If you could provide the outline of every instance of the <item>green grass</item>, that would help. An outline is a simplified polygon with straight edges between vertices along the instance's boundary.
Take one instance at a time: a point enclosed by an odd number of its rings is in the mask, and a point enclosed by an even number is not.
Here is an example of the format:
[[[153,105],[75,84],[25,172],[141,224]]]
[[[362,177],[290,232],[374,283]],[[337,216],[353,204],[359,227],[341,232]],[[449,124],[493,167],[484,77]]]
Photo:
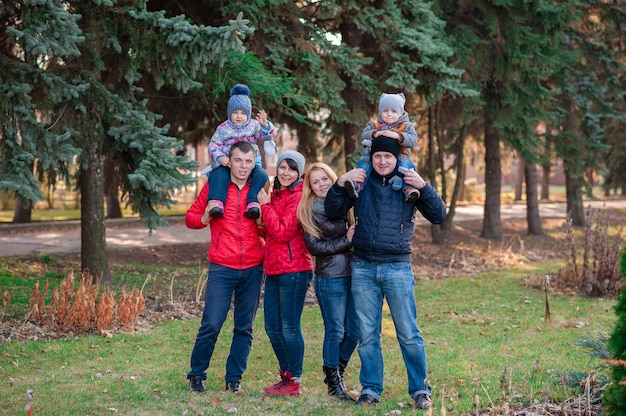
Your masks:
[[[3,399],[1,414],[20,414],[25,403],[25,391],[30,388],[35,392],[35,414],[64,415],[163,415],[186,414],[191,415],[226,414],[235,407],[238,414],[276,414],[320,415],[335,414],[385,414],[397,408],[404,414],[420,414],[413,409],[402,407],[411,403],[407,390],[406,373],[390,319],[387,315],[382,338],[385,362],[385,389],[380,406],[364,409],[327,397],[321,369],[323,326],[318,306],[306,306],[302,320],[306,343],[302,396],[295,398],[268,398],[262,392],[262,387],[278,381],[276,360],[263,329],[263,313],[260,309],[255,324],[255,339],[243,383],[245,395],[235,396],[223,391],[224,368],[232,332],[232,314],[228,319],[220,336],[208,375],[206,395],[189,392],[185,378],[199,321],[162,320],[151,330],[108,337],[93,335],[47,341],[13,342],[3,343],[0,358],[0,395]],[[614,323],[613,300],[551,295],[551,321],[544,322],[544,292],[520,284],[524,276],[554,272],[558,265],[544,263],[538,266],[526,266],[476,275],[418,282],[416,292],[419,325],[426,343],[431,385],[434,389],[434,414],[440,414],[442,403],[449,414],[472,414],[475,394],[479,397],[481,409],[506,402],[521,403],[537,402],[545,399],[564,400],[574,393],[557,380],[556,374],[588,370],[594,364],[587,353],[575,345],[576,340],[611,331]],[[188,291],[196,286],[197,270],[190,270],[174,279],[174,284]],[[345,373],[348,386],[358,387],[359,359],[356,352]],[[160,268],[159,288],[146,284],[146,292],[165,290],[170,285],[171,273]],[[1,267],[0,289],[19,286],[19,279],[10,279],[11,273]],[[504,396],[500,381],[506,370],[512,373],[511,391]],[[141,280],[129,272],[122,280],[135,283]],[[573,322],[583,322],[583,328],[576,328]]]

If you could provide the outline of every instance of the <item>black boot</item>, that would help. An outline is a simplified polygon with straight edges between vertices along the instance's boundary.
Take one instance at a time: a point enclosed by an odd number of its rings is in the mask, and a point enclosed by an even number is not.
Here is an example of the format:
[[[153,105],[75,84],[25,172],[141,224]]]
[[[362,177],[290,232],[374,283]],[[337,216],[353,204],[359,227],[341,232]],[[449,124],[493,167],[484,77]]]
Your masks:
[[[338,368],[339,373],[343,381],[344,377],[345,370],[348,364],[348,361],[340,360]]]
[[[351,400],[345,393],[346,387],[339,373],[338,368],[330,368],[323,365],[323,369],[325,376],[324,383],[328,385],[328,394],[331,396],[335,396],[342,400]]]

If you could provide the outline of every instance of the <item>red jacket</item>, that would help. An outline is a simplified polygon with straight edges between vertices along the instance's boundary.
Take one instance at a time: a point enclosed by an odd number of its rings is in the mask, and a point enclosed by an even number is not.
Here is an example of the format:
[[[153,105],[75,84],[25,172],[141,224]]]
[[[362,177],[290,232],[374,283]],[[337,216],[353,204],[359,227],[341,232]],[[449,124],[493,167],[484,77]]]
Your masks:
[[[245,218],[243,214],[247,205],[246,200],[250,184],[246,184],[241,190],[231,182],[228,187],[227,199],[224,209],[224,218],[210,220],[211,243],[207,254],[210,262],[234,269],[241,270],[256,266],[263,262],[263,230],[257,226],[256,221]],[[208,203],[208,191],[209,187],[207,182],[186,213],[185,221],[188,228],[193,229],[201,229],[207,227],[200,221]]]
[[[265,274],[269,276],[274,275],[297,272],[313,270],[313,263],[309,252],[305,244],[303,227],[297,217],[297,207],[302,196],[302,190],[303,182],[290,189],[273,190],[271,197],[271,202],[262,206],[262,215],[266,228],[265,261]]]

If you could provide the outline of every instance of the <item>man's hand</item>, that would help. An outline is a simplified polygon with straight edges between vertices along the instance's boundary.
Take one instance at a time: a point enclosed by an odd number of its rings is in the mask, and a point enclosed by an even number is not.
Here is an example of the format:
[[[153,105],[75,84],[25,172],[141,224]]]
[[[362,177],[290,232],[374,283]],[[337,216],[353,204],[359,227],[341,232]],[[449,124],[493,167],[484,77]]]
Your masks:
[[[404,179],[406,183],[416,188],[417,189],[421,189],[425,186],[426,182],[421,176],[421,175],[414,170],[412,169],[408,169],[403,172],[404,174]]]
[[[208,203],[206,208],[201,219],[202,224],[207,225],[208,225],[211,219],[209,213],[211,209],[217,206],[217,204],[215,200],[210,200]]]
[[[357,183],[361,183],[364,182],[367,176],[365,170],[360,168],[353,168],[353,169],[345,173],[339,177],[337,181],[338,185],[344,187],[346,180],[351,180]]]
[[[230,160],[229,157],[230,156],[224,155],[218,158],[220,164],[225,167],[229,167]]]
[[[256,115],[256,119],[263,127],[267,129],[269,125],[268,123],[268,119],[267,114],[265,110],[260,110]]]

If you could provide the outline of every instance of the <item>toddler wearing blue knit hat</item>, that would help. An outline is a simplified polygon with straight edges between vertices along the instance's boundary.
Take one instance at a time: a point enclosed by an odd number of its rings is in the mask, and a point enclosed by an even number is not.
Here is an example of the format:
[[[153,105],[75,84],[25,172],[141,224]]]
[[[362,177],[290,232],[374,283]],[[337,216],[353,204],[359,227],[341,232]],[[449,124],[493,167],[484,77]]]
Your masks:
[[[406,100],[403,93],[394,94],[382,93],[379,102],[379,118],[375,121],[369,121],[362,132],[362,143],[364,147],[363,156],[356,166],[365,170],[368,176],[371,171],[371,154],[377,151],[386,151],[391,153],[398,159],[397,168],[397,174],[389,180],[394,190],[402,190],[407,203],[414,204],[420,196],[420,192],[415,188],[408,185],[402,180],[404,172],[411,169],[415,170],[415,166],[410,159],[410,148],[416,145],[418,137],[414,125],[409,121],[409,117],[404,108]],[[358,198],[359,192],[366,186],[367,178],[363,183],[357,183],[348,179],[344,185],[349,195],[354,198]]]
[[[267,113],[261,109],[253,120],[251,117],[252,113],[252,106],[249,88],[243,84],[237,84],[232,88],[227,107],[228,119],[219,125],[210,140],[208,150],[213,162],[201,172],[207,175],[209,180],[209,190],[208,199],[216,204],[209,213],[212,218],[223,218],[228,186],[230,180],[229,161],[229,154],[231,146],[235,143],[243,141],[252,144],[255,151],[255,166],[251,173],[250,180],[250,189],[248,193],[247,207],[243,215],[250,219],[258,219],[261,213],[257,195],[269,179],[267,174],[262,166],[260,153],[257,143],[263,141],[265,155],[272,156],[276,153],[276,146],[273,140],[275,133],[275,126],[267,119]]]

